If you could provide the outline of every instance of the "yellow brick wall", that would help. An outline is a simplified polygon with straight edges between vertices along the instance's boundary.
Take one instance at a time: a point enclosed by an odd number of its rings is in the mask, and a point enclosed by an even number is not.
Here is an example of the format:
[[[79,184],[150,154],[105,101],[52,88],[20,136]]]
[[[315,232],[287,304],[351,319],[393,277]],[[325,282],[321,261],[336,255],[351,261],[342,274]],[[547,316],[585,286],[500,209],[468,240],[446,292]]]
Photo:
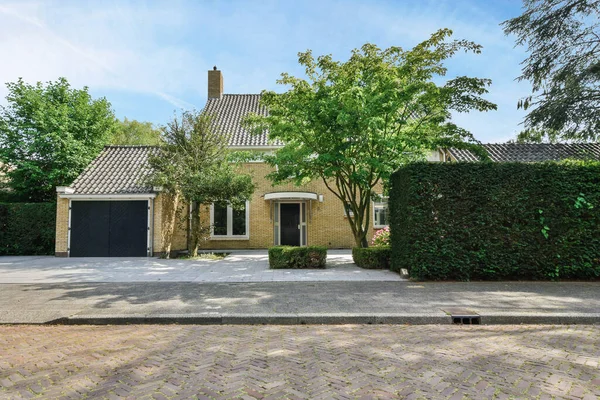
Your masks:
[[[56,234],[55,239],[55,254],[58,256],[66,256],[68,249],[68,228],[69,206],[69,200],[57,196]]]
[[[271,202],[263,199],[266,193],[281,191],[298,191],[311,192],[324,195],[324,202],[312,201],[312,211],[307,201],[307,244],[326,246],[330,248],[350,248],[355,245],[352,233],[344,212],[342,203],[326,187],[323,182],[316,180],[302,187],[297,187],[291,183],[282,185],[272,186],[266,175],[271,171],[271,167],[264,163],[249,163],[241,166],[242,170],[250,172],[257,187],[250,201],[249,210],[249,239],[219,240],[208,240],[202,243],[202,249],[241,249],[266,248],[274,245],[274,228],[272,219]],[[203,224],[210,224],[209,207],[203,207]],[[186,237],[182,226],[178,225],[176,232],[176,238]],[[368,237],[370,241],[374,230],[370,228]]]

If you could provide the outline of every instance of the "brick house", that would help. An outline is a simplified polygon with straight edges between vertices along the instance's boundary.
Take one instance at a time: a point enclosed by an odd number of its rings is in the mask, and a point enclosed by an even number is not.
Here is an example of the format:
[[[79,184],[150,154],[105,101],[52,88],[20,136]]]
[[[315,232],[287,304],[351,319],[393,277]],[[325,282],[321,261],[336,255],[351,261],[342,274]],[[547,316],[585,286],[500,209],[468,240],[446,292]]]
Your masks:
[[[162,233],[166,214],[171,199],[156,188],[144,187],[141,183],[150,172],[147,163],[148,155],[157,149],[149,146],[107,146],[80,176],[68,187],[57,187],[56,256],[150,256],[162,253],[164,248]],[[242,212],[225,206],[213,205],[203,208],[203,220],[213,228],[210,237],[202,246],[207,249],[243,249],[266,248],[277,244],[296,245],[320,245],[332,248],[352,248],[354,241],[342,203],[318,180],[301,187],[290,184],[274,186],[265,178],[271,168],[263,162],[253,162],[239,166],[252,175],[256,186],[255,192]],[[208,99],[204,111],[212,115],[228,139],[229,147],[234,150],[247,150],[263,152],[275,151],[282,145],[268,142],[266,135],[259,136],[251,135],[241,126],[242,118],[249,112],[266,113],[259,105],[260,94],[224,94],[221,70],[208,71]],[[485,145],[494,161],[539,161],[543,159],[562,159],[583,151],[590,152],[600,159],[600,145],[533,145]],[[432,152],[428,161],[467,161],[476,160],[475,156],[467,151],[451,149]],[[383,200],[372,205],[370,237],[374,230],[387,225],[387,203]],[[177,223],[172,243],[172,251],[186,250],[188,229],[186,223]],[[178,221],[185,221],[188,211],[187,205],[178,209]]]

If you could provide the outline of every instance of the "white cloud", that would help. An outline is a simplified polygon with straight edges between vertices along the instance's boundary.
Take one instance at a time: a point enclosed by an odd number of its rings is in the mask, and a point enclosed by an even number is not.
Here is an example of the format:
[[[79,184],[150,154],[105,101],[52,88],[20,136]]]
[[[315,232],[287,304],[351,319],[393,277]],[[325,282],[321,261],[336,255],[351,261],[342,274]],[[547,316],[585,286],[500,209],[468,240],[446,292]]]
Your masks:
[[[297,52],[312,48],[316,55],[332,53],[336,59],[346,60],[352,49],[371,41],[382,47],[397,45],[410,48],[441,27],[453,28],[456,37],[473,40],[485,46],[481,55],[458,54],[449,64],[449,76],[464,75],[492,78],[493,83],[487,98],[498,104],[498,112],[458,114],[455,121],[470,130],[482,141],[499,141],[511,138],[518,132],[523,113],[516,110],[516,101],[529,92],[529,85],[513,81],[520,71],[519,63],[524,57],[522,49],[513,49],[513,38],[506,37],[498,25],[501,19],[491,11],[490,3],[475,0],[383,2],[339,0],[309,0],[293,4],[277,1],[246,2],[242,1],[214,2],[127,2],[118,0],[97,2],[69,1],[34,1],[4,2],[0,1],[0,53],[7,62],[0,63],[0,84],[22,77],[29,82],[54,80],[63,75],[75,86],[138,95],[153,96],[163,102],[166,115],[176,108],[203,108],[206,94],[206,71],[216,64],[223,71],[225,91],[231,93],[256,93],[263,89],[277,89],[275,82],[281,72],[303,74],[297,63]],[[149,118],[141,101],[128,109],[140,108],[139,115],[130,115],[134,118]],[[6,88],[0,85],[0,103],[6,94]]]
[[[80,9],[67,6],[56,11],[51,3],[20,2],[0,4],[0,51],[10,62],[0,64],[0,75],[3,81],[13,81],[20,77],[29,82],[54,80],[61,76],[66,76],[73,85],[105,89],[114,89],[155,95],[178,107],[191,105],[177,96],[187,91],[199,89],[200,84],[193,84],[197,74],[189,66],[203,65],[203,61],[183,47],[149,45],[143,39],[149,32],[141,32],[145,26],[139,27],[133,22],[142,15],[146,24],[152,25],[164,20],[167,15],[120,7],[113,8],[112,12]],[[3,87],[0,95],[5,96],[7,90]]]

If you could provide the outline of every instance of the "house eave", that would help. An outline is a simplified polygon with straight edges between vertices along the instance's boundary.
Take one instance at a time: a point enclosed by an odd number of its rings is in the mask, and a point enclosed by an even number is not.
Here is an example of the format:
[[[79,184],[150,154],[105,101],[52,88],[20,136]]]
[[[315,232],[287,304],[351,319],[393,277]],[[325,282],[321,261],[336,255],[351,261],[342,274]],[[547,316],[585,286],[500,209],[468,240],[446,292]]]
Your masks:
[[[59,197],[62,198],[76,200],[146,200],[155,198],[158,195],[155,193],[132,193],[130,194],[59,194]]]

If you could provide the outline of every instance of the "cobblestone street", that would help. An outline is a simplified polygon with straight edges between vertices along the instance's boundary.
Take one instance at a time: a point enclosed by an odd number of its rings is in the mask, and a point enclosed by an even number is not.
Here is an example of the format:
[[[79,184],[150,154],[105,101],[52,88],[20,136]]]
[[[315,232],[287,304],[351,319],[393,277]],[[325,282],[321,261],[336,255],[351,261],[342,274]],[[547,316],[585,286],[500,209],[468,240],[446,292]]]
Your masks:
[[[372,325],[356,326],[142,326],[0,326],[0,398],[128,398],[135,399],[212,398],[272,399],[425,398],[455,399],[470,398],[541,398],[597,399],[600,394],[600,326],[376,326]]]

